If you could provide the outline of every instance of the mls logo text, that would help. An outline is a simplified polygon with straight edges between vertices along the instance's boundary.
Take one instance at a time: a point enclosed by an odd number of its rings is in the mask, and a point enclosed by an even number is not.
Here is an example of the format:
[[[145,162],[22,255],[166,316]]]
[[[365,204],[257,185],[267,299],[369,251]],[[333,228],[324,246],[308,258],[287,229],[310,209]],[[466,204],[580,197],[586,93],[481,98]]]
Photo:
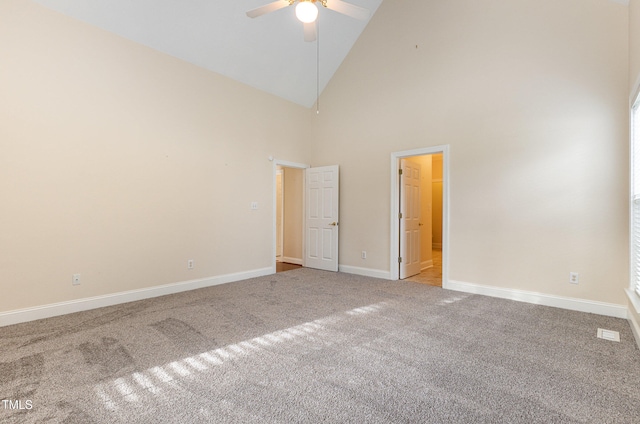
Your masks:
[[[0,405],[6,410],[30,410],[33,408],[33,404],[32,400],[15,400],[5,399],[0,402]]]

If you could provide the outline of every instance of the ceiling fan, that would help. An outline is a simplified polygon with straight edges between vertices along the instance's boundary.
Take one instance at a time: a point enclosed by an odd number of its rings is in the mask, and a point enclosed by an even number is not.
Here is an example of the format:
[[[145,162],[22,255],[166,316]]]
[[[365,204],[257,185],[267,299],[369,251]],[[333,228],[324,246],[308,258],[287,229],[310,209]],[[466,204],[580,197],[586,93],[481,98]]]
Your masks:
[[[317,37],[317,32],[316,21],[318,14],[318,9],[317,4],[334,11],[360,20],[366,20],[370,15],[370,10],[339,0],[276,0],[276,1],[246,12],[247,16],[251,18],[255,18],[274,11],[296,4],[295,9],[297,18],[304,24],[304,40],[310,42],[315,41]]]

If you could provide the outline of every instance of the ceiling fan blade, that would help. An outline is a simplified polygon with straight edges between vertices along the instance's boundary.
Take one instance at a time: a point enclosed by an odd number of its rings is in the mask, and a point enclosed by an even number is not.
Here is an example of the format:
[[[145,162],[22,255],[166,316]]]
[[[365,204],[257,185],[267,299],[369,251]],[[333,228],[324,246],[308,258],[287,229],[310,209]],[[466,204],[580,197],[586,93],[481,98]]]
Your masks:
[[[304,40],[307,42],[311,42],[316,41],[317,37],[317,34],[316,21],[309,23],[304,23]]]
[[[246,15],[251,18],[255,18],[261,16],[265,14],[270,13],[285,7],[289,6],[290,4],[288,0],[276,0],[276,1],[246,12]]]
[[[337,12],[351,17],[357,19],[362,20],[367,20],[370,16],[370,12],[368,9],[364,8],[345,2],[341,0],[327,0],[327,8]]]

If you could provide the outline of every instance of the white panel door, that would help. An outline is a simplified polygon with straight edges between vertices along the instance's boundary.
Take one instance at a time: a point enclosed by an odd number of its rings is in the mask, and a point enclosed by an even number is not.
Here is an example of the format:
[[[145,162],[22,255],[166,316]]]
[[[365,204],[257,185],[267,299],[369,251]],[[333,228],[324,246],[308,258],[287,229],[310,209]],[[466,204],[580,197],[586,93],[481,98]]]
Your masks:
[[[420,187],[421,169],[420,164],[401,158],[400,193],[400,256],[401,260],[399,268],[400,272],[400,280],[420,273]]]
[[[306,185],[305,226],[306,236],[305,267],[334,271],[338,271],[338,239],[339,229],[338,225],[339,175],[338,165],[305,169]]]

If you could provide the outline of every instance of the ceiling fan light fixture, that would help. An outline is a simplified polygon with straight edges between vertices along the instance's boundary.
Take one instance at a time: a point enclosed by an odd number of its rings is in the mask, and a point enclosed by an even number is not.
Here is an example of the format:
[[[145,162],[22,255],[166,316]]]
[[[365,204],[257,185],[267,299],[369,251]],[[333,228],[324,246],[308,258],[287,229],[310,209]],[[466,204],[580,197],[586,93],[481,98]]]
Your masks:
[[[296,6],[295,10],[296,16],[301,22],[306,23],[311,23],[316,21],[318,14],[318,9],[314,3],[310,1],[300,1]]]

